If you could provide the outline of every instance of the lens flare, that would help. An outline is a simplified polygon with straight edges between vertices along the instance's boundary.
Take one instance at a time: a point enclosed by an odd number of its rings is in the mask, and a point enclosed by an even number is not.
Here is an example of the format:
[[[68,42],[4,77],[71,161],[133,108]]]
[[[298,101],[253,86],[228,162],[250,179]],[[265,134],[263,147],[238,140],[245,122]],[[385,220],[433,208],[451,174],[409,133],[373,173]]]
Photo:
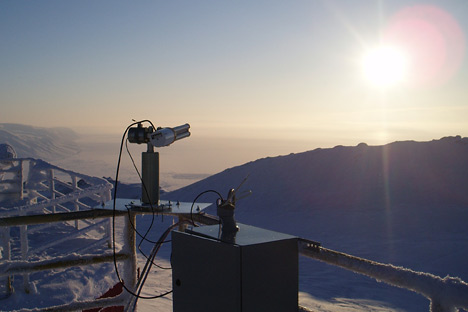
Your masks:
[[[431,86],[441,84],[448,80],[456,73],[462,62],[465,50],[465,38],[463,32],[457,22],[450,14],[435,6],[429,5],[415,5],[401,10],[391,18],[389,23],[384,32],[382,41],[389,45],[403,47],[407,53],[408,59],[408,67],[407,80],[409,84],[420,86]]]

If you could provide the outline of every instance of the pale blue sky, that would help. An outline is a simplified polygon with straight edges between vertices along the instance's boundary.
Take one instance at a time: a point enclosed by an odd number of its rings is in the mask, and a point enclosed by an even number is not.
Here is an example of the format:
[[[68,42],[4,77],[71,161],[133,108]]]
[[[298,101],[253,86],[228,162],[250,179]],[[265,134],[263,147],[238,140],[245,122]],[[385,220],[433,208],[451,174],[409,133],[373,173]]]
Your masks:
[[[426,140],[457,134],[468,137],[468,108],[467,95],[468,69],[466,56],[454,75],[441,84],[420,87],[398,86],[384,92],[364,80],[360,63],[365,49],[379,44],[379,37],[391,17],[401,9],[419,4],[435,5],[449,14],[457,21],[465,36],[468,32],[468,1],[284,1],[17,1],[1,0],[0,5],[0,122],[12,122],[43,126],[67,126],[79,131],[101,129],[116,133],[122,132],[132,119],[150,119],[158,125],[171,126],[189,122],[192,126],[192,133],[199,138],[249,138],[276,141],[297,141],[296,151],[340,144],[378,144],[407,139]]]

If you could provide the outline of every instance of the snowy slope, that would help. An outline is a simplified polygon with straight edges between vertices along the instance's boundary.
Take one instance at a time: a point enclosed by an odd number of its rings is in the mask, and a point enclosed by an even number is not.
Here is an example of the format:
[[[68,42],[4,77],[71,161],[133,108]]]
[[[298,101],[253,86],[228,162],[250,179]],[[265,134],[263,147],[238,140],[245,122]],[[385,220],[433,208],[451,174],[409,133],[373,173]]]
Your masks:
[[[468,189],[468,139],[459,137],[449,137],[429,142],[397,142],[382,146],[368,146],[362,143],[355,147],[338,146],[330,149],[320,149],[298,154],[262,159],[229,169],[197,183],[167,194],[165,198],[190,202],[202,191],[213,189],[225,195],[230,188],[236,187],[245,177],[249,177],[242,189],[250,189],[254,194],[238,203],[236,213],[237,219],[242,222],[280,231],[319,241],[326,247],[385,263],[390,263],[442,276],[451,275],[468,281],[468,268],[465,263],[468,256]],[[307,259],[301,259],[300,289],[319,298],[329,300],[340,298],[378,300],[409,311],[428,311],[428,301],[421,296],[376,282],[367,278]],[[207,195],[199,201],[215,200],[217,196]]]
[[[75,154],[79,151],[73,141],[77,139],[78,135],[70,129],[66,128],[41,128],[18,124],[0,123],[0,143],[7,143],[14,147],[19,158],[25,157],[38,158],[48,161],[52,161],[71,154]]]

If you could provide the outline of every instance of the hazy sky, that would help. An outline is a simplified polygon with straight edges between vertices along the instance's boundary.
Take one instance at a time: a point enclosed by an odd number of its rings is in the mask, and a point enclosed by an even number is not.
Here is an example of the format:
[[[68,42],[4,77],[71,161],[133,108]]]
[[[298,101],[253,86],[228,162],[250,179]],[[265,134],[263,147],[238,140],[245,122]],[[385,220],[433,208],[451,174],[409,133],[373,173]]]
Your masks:
[[[0,121],[43,126],[67,126],[79,131],[122,133],[132,119],[150,119],[160,126],[173,126],[188,122],[192,127],[192,134],[199,139],[235,140],[264,140],[262,146],[284,146],[292,152],[341,144],[352,145],[362,142],[377,144],[406,139],[429,140],[450,135],[468,136],[468,71],[466,45],[468,30],[468,1],[344,1],[241,1],[48,1],[1,0],[0,5]],[[411,70],[404,80],[389,87],[376,86],[363,73],[362,59],[366,52],[388,41],[404,50]],[[248,148],[255,149],[255,144],[249,143]]]

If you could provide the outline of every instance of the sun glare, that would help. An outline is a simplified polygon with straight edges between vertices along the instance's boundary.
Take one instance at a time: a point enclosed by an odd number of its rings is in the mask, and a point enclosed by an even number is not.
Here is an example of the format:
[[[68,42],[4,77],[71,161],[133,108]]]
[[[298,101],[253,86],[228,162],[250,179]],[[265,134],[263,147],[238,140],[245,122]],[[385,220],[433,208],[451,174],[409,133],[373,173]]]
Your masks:
[[[379,47],[369,51],[364,55],[362,64],[365,78],[374,85],[381,87],[390,87],[401,83],[404,81],[407,74],[408,66],[408,61],[404,52],[398,48],[392,47]]]

